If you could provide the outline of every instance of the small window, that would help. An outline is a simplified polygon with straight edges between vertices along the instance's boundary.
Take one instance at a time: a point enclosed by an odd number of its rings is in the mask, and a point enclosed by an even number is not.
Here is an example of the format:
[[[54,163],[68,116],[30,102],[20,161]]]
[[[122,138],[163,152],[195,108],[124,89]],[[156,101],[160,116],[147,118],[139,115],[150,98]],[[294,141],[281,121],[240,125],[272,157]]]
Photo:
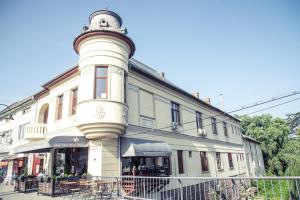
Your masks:
[[[71,115],[77,114],[76,113],[77,108],[78,94],[78,88],[76,88],[72,90],[71,93]]]
[[[196,120],[197,130],[200,129],[204,128],[203,127],[202,118],[202,113],[198,112],[196,112]]]
[[[192,158],[192,151],[189,151],[189,158]]]
[[[231,169],[235,168],[234,167],[233,162],[232,153],[228,153],[228,158],[230,170]]]
[[[217,168],[218,170],[222,170],[223,168],[222,163],[221,156],[220,152],[216,152],[216,156]]]
[[[232,130],[232,134],[234,134],[234,127],[235,126],[231,125]]]
[[[180,124],[180,117],[179,104],[172,102],[171,103],[171,108],[172,122],[174,122]]]
[[[228,133],[227,126],[226,122],[223,122],[223,128],[225,137],[226,136],[228,136]]]
[[[95,98],[107,98],[107,82],[108,76],[107,78],[108,71],[108,67],[104,67],[102,66],[100,67],[96,67],[95,80]]]
[[[179,174],[183,174],[184,173],[183,160],[183,151],[182,150],[178,150],[177,152],[178,162],[178,168]]]
[[[25,129],[26,125],[30,123],[27,123],[19,126],[18,135],[18,140],[20,140],[24,139]]]
[[[57,115],[56,119],[58,120],[62,118],[63,103],[63,95],[61,95],[57,97]]]
[[[217,123],[216,118],[212,117],[211,119],[212,129],[213,133],[216,134],[217,134]]]
[[[200,152],[200,156],[201,162],[202,172],[208,172],[209,170],[208,159],[206,155],[206,152]]]

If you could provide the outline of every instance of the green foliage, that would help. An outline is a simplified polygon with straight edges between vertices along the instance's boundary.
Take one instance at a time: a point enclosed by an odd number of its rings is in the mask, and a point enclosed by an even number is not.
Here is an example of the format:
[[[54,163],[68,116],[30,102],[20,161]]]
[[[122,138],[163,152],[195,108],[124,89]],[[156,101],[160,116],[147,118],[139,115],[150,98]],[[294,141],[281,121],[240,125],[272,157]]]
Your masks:
[[[300,126],[300,112],[296,112],[298,113],[289,114],[285,115],[287,116],[287,119],[286,120],[291,129],[293,130]]]
[[[241,116],[240,118],[242,121],[242,130],[243,134],[248,135],[253,138],[261,142],[261,147],[265,164],[266,165],[266,169],[273,172],[277,175],[283,175],[287,167],[287,162],[285,156],[279,157],[280,153],[285,146],[288,141],[289,141],[288,136],[290,133],[290,129],[286,121],[280,118],[274,118],[268,114],[262,114],[264,115],[251,117],[247,116]]]

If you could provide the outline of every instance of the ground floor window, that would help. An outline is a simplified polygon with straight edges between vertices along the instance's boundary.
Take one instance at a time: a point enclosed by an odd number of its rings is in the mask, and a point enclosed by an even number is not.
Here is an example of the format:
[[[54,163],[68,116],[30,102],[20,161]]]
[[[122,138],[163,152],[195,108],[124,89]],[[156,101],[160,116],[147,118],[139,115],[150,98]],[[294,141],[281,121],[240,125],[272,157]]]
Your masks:
[[[85,174],[87,173],[88,153],[88,149],[86,148],[63,148],[59,149],[55,149],[54,160],[54,173],[57,175],[76,175],[76,174],[80,175]]]
[[[122,158],[122,175],[131,175],[150,176],[166,176],[170,175],[170,164],[169,157],[164,157],[158,156],[160,157],[126,157]]]
[[[18,158],[13,160],[13,174],[18,175],[18,176],[23,174],[27,175],[28,173],[26,166],[27,166],[28,159],[24,157],[25,158]]]

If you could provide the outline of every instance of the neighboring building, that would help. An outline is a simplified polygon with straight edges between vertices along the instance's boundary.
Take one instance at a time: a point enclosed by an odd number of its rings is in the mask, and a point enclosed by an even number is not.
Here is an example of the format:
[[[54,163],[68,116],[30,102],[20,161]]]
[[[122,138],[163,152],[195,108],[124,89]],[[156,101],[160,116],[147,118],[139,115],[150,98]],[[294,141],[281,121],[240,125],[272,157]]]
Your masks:
[[[261,143],[258,141],[248,136],[244,135],[243,134],[243,138],[246,155],[246,159],[248,172],[249,176],[253,176],[258,177],[256,176],[261,176],[265,175],[265,170],[263,157],[262,152],[260,145]]]
[[[136,47],[133,42],[126,34],[126,29],[122,27],[122,21],[119,15],[111,11],[101,10],[91,14],[89,18],[89,27],[84,27],[83,31],[74,41],[74,49],[79,55],[79,64],[44,84],[42,91],[0,112],[1,150],[1,160],[9,163],[5,167],[8,177],[25,172],[29,174],[38,174],[41,169],[49,176],[63,172],[67,174],[86,173],[96,176],[137,175],[154,176],[204,176],[208,177],[247,176],[247,169],[245,157],[245,150],[240,125],[240,120],[179,88],[166,79],[164,75],[132,58]],[[10,115],[14,116],[14,120],[5,119]]]

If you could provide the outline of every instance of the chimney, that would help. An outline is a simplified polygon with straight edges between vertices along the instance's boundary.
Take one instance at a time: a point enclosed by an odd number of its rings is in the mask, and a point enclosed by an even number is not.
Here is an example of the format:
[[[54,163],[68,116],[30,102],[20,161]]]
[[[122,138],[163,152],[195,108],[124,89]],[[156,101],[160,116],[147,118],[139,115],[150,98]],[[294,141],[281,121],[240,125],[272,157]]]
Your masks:
[[[211,99],[209,97],[204,100],[207,104],[211,105],[209,104],[211,104]]]
[[[199,92],[193,92],[192,95],[197,98],[199,99]]]

